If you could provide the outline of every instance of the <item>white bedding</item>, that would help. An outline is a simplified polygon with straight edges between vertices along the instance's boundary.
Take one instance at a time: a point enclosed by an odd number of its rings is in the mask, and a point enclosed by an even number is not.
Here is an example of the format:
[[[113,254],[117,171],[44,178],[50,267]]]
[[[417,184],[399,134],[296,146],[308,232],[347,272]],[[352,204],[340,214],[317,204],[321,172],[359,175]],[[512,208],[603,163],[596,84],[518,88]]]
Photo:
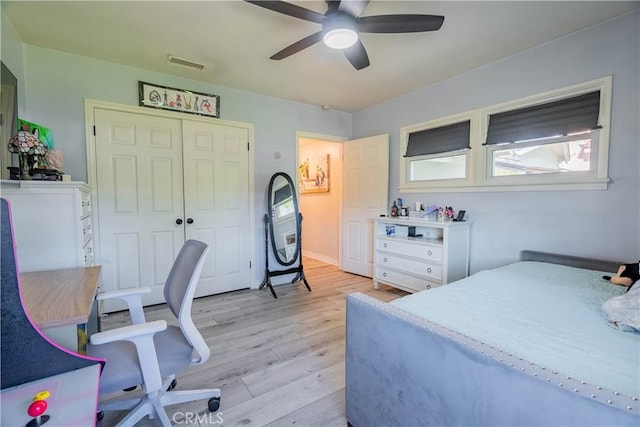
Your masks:
[[[537,262],[519,262],[503,267],[477,273],[465,279],[434,289],[417,293],[392,301],[391,304],[542,366],[590,383],[633,396],[640,397],[640,334],[620,331],[609,326],[601,309],[603,303],[613,297],[624,294],[625,289],[611,284],[601,276],[607,273]]]

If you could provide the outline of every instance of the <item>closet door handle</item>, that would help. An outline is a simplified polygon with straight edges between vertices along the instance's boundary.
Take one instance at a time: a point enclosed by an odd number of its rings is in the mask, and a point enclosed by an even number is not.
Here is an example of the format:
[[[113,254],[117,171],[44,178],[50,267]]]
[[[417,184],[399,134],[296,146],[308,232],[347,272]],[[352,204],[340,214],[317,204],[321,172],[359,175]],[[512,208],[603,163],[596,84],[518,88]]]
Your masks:
[[[188,223],[186,224],[193,224],[194,220],[191,218],[187,218],[186,222]]]
[[[175,219],[177,220],[175,221],[177,225],[181,225],[183,222],[184,221],[180,218],[177,218],[179,219]]]

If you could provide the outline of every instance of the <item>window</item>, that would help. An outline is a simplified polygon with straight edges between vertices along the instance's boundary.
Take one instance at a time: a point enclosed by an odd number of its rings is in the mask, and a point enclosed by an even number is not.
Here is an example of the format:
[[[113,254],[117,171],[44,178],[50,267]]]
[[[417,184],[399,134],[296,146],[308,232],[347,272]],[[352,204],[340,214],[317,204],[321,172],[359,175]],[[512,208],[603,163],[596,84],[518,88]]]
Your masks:
[[[612,77],[600,79],[516,100],[459,115],[401,129],[401,143],[400,192],[435,191],[502,191],[532,189],[607,189],[608,157]]]
[[[513,145],[509,144],[505,146],[499,145],[489,148],[491,155],[491,176],[495,177],[500,176],[528,175],[537,174],[576,172],[591,171],[591,154],[592,140],[591,131],[586,135],[582,134],[565,138],[550,138],[543,140],[523,141]]]
[[[469,176],[469,161],[471,117],[467,114],[436,121],[429,122],[403,129],[403,163],[404,167],[403,182],[404,186],[413,186],[417,188],[424,186],[436,186],[446,182],[450,185],[467,185]]]
[[[523,184],[543,184],[564,183],[597,177],[597,164],[596,156],[601,128],[600,123],[601,89],[564,97],[557,100],[525,105],[520,108],[489,114],[485,147],[487,154],[486,181],[490,183]]]

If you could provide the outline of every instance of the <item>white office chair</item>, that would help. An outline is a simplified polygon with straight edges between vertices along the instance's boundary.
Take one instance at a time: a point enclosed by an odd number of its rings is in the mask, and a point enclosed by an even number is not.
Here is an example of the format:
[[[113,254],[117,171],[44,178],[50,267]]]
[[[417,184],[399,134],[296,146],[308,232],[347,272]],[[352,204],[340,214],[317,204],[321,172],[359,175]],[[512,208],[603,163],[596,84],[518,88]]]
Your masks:
[[[91,336],[88,352],[89,356],[106,359],[106,364],[100,380],[100,396],[142,385],[145,393],[144,397],[116,399],[99,404],[100,411],[133,409],[118,425],[131,426],[145,416],[159,419],[165,427],[172,425],[163,406],[203,399],[208,399],[208,407],[211,412],[218,411],[221,394],[219,389],[208,389],[188,391],[172,391],[176,384],[175,375],[190,366],[206,363],[211,351],[191,319],[192,301],[209,247],[206,243],[189,239],[181,249],[173,265],[165,284],[164,295],[168,306],[179,322],[179,326],[168,326],[165,320],[145,322],[142,306],[142,294],[150,292],[149,288],[139,288],[105,293],[99,295],[98,299],[119,298],[127,301],[133,325],[98,333]]]

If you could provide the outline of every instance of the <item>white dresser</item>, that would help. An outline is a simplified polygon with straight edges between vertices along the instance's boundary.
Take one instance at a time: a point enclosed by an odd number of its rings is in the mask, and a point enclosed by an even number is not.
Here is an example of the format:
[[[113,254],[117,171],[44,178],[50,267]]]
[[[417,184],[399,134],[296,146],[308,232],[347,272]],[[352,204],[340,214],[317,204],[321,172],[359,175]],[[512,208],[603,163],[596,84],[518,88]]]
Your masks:
[[[393,218],[381,218],[374,221],[374,285],[377,290],[382,283],[410,292],[415,292],[433,288],[468,276],[470,222],[440,222],[415,219]]]
[[[9,200],[12,210],[15,240],[17,248],[18,265],[21,272],[26,272],[86,266],[90,266],[94,264],[91,222],[91,210],[90,189],[86,184],[77,182],[19,181],[2,181],[0,188],[1,197]]]
[[[8,201],[11,208],[18,266],[20,273],[90,266],[94,265],[91,211],[90,186],[79,182],[26,181],[2,181],[0,185],[0,196]],[[67,348],[77,351],[84,347],[87,336],[99,330],[98,307],[95,303],[87,324],[80,324],[75,327],[55,327],[42,329],[47,336]]]

